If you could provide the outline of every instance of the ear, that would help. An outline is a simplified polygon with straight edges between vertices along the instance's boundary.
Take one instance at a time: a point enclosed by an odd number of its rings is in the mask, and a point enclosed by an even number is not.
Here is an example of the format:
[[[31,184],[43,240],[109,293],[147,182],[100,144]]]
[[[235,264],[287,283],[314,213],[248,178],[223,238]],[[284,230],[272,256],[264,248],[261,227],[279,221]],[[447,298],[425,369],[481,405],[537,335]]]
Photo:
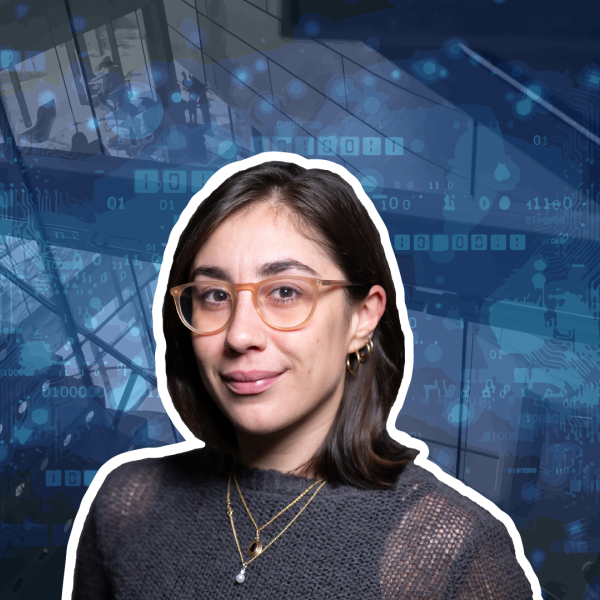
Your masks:
[[[373,333],[385,310],[387,300],[385,291],[381,285],[373,285],[366,298],[354,307],[353,311],[351,336],[347,351],[348,355],[366,344],[368,338],[372,338]]]

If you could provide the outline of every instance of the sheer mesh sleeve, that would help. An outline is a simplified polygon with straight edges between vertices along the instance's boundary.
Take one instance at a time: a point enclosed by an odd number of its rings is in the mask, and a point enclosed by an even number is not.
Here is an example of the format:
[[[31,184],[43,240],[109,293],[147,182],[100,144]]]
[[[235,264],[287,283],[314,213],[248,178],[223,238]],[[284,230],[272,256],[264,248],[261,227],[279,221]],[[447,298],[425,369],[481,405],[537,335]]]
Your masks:
[[[530,584],[515,556],[512,541],[504,525],[479,507],[468,506],[470,501],[452,499],[432,492],[418,499],[395,526],[386,541],[380,569],[381,590],[384,600],[526,600],[533,598]],[[410,495],[403,501],[413,504]]]
[[[531,585],[515,555],[513,542],[504,524],[494,518],[466,542],[464,549],[456,563],[454,592],[448,596],[453,600],[533,600],[533,594]]]
[[[152,520],[148,513],[160,486],[161,462],[147,459],[122,464],[109,473],[93,501],[89,512],[77,547],[72,600],[112,600],[114,596],[114,570],[106,568],[114,561],[125,541],[135,540],[138,532],[148,527],[148,523]],[[138,564],[138,557],[129,556],[127,565],[133,568]],[[172,511],[166,511],[164,518],[168,520]]]
[[[72,600],[111,600],[112,596],[109,581],[104,563],[103,555],[98,540],[96,518],[97,501],[94,501],[87,516],[77,547],[72,596]]]
[[[435,493],[424,495],[414,502],[409,495],[405,501],[413,505],[396,525],[386,540],[380,572],[382,591],[384,600],[442,600],[451,575],[452,569],[466,532],[472,527],[462,507],[456,505]]]

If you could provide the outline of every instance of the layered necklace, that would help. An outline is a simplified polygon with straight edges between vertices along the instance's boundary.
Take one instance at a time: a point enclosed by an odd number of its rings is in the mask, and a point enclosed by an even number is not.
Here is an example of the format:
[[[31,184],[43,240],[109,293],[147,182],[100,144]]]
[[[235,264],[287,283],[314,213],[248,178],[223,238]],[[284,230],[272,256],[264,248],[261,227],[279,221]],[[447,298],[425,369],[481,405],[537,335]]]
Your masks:
[[[251,514],[239,487],[235,471],[235,463],[233,463],[229,478],[227,490],[227,514],[230,519],[232,529],[241,561],[242,567],[240,573],[236,575],[236,582],[242,584],[245,580],[245,572],[249,564],[254,560],[268,548],[285,532],[307,507],[326,482],[325,478],[314,483],[310,486],[299,496],[263,526],[259,528]],[[230,500],[230,489],[232,476],[241,499],[250,518],[256,530],[255,539],[247,546],[247,553],[251,560],[245,561],[240,546],[234,524],[233,515],[233,511]],[[309,491],[319,483],[321,484],[298,513],[273,540],[263,547],[260,537],[260,532],[291,507],[303,497]]]

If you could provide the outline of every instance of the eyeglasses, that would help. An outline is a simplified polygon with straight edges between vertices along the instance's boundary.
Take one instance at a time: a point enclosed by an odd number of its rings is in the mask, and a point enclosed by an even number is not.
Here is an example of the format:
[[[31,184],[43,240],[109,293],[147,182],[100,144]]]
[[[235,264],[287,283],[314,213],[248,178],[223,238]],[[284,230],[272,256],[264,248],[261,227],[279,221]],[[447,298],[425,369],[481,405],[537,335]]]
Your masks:
[[[278,330],[294,330],[305,324],[315,312],[319,289],[323,286],[358,286],[363,285],[341,280],[327,280],[292,276],[269,278],[256,283],[231,284],[221,281],[200,281],[184,284],[171,288],[170,292],[174,298],[178,314],[185,326],[197,333],[204,335],[219,333],[228,326],[235,312],[239,292],[243,290],[251,290],[252,300],[258,314],[266,324]]]

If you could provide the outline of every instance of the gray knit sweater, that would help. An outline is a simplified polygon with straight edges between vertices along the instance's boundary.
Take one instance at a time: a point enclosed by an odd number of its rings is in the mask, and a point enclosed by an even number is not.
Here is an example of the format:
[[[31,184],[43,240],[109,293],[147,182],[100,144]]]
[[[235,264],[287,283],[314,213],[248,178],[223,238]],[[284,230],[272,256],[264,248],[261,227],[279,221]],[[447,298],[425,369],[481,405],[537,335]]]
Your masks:
[[[326,484],[287,531],[247,567],[243,584],[235,582],[242,565],[225,507],[229,469],[206,457],[204,448],[170,456],[139,460],[116,467],[107,477],[93,503],[77,548],[73,600],[117,600],[320,599],[526,600],[533,597],[530,584],[515,557],[512,541],[503,523],[475,503],[442,482],[412,461],[402,472],[393,490],[365,490],[343,485]],[[236,474],[243,496],[259,528],[277,514],[314,481],[275,471],[237,466]],[[232,481],[231,500],[235,525],[243,554],[256,533]],[[284,528],[316,490],[318,485],[260,533],[264,546]]]

